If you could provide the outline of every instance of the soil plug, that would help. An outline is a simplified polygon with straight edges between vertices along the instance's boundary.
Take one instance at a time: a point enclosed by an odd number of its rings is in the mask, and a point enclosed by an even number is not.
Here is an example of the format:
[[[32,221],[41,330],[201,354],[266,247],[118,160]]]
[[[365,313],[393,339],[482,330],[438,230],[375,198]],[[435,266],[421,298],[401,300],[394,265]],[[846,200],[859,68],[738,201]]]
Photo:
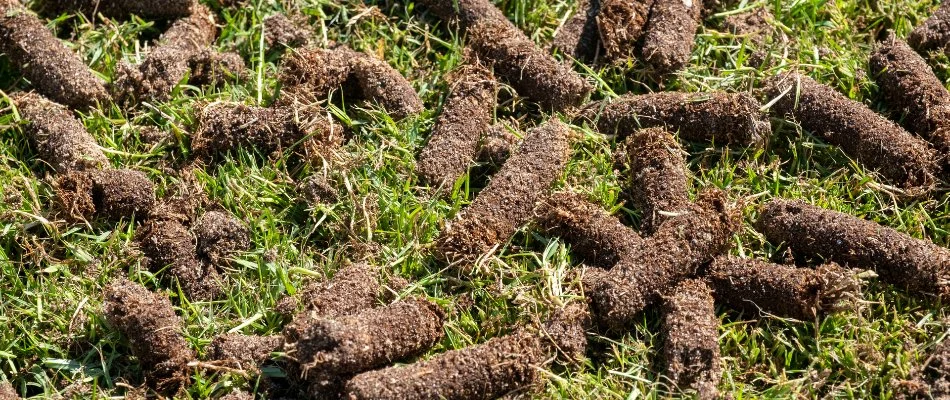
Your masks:
[[[627,169],[628,178],[627,187],[634,204],[642,211],[643,217],[641,231],[652,233],[666,220],[688,208],[690,202],[688,196],[689,177],[683,150],[673,135],[661,128],[650,128],[639,131],[628,137],[623,144],[625,154],[622,161]]]
[[[685,68],[689,62],[695,43],[696,32],[699,27],[703,6],[702,2],[689,0],[655,0],[652,5],[649,18],[643,36],[643,45],[640,53],[643,60],[661,74],[673,73]]]
[[[192,13],[192,7],[196,4],[196,0],[41,0],[37,6],[43,15],[57,16],[62,14],[78,12],[90,16],[101,14],[107,18],[126,19],[134,15],[147,19],[173,19],[187,17]]]
[[[250,246],[250,233],[247,227],[239,220],[227,212],[219,211],[208,211],[198,218],[192,231],[197,240],[197,255],[216,265],[221,265],[228,258],[239,252],[248,250]]]
[[[334,318],[358,313],[376,306],[381,287],[375,269],[367,264],[359,263],[346,265],[338,270],[331,280],[313,283],[300,290],[297,298],[289,297],[281,301],[279,308],[286,314],[292,313],[297,307],[293,303],[298,302],[303,305],[303,309],[286,330],[301,329],[305,328],[308,320],[315,317],[327,317]]]
[[[715,312],[713,297],[709,288],[703,281],[694,279],[681,282],[664,300],[661,309],[662,316],[661,327],[664,336],[663,359],[665,370],[664,374],[681,390],[696,390],[698,399],[707,400],[719,399],[717,387],[722,375],[722,366],[718,341],[719,320]]]
[[[644,33],[651,7],[653,6],[655,0],[604,0],[597,19],[600,41],[604,49],[606,58],[610,62],[622,62],[633,58],[641,37]]]
[[[298,21],[287,16],[281,13],[277,13],[265,18],[263,22],[265,41],[268,48],[283,47],[296,48],[308,44],[316,35],[304,21]]]
[[[423,103],[409,81],[397,70],[384,61],[372,56],[363,54],[362,56],[354,59],[352,71],[360,89],[362,98],[379,104],[393,117],[398,120],[420,113],[424,108]]]
[[[25,121],[24,132],[29,138],[40,158],[50,165],[56,173],[65,173],[71,171],[93,170],[108,167],[109,162],[93,137],[69,109],[34,93],[19,93],[11,96],[21,118]]]
[[[156,272],[167,267],[168,274],[176,280],[187,297],[192,300],[212,300],[222,293],[222,280],[213,264],[205,262],[199,259],[196,250],[196,238],[181,221],[173,218],[156,217],[147,221],[137,233],[136,240],[143,253],[148,258],[149,270]]]
[[[233,368],[249,370],[255,370],[270,358],[270,354],[278,350],[283,342],[282,336],[257,336],[238,334],[223,334],[215,337],[210,344],[207,359],[214,361],[225,361]]]
[[[103,218],[107,220],[115,220],[137,216],[141,218],[147,216],[155,201],[154,185],[143,172],[123,169],[114,170],[99,170],[73,171],[59,177],[54,184],[58,199],[64,211],[72,218],[78,220],[89,220],[95,218]]]
[[[598,32],[597,16],[600,12],[600,0],[579,0],[575,12],[557,32],[551,45],[561,53],[582,62],[592,62],[596,56],[600,43]]]
[[[933,51],[942,51],[946,52],[950,47],[950,3],[946,2],[942,2],[932,15],[922,24],[914,29],[908,37],[908,43],[912,47],[919,53],[924,54]]]

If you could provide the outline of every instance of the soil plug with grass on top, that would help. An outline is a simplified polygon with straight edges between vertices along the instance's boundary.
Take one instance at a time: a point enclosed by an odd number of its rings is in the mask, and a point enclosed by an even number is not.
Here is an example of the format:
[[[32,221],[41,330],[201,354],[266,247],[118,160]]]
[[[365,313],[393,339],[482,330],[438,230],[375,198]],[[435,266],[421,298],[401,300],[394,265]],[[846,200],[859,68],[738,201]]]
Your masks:
[[[761,104],[750,94],[717,92],[707,93],[657,92],[643,95],[625,95],[612,100],[592,102],[577,113],[576,120],[589,122],[602,134],[624,137],[644,128],[663,127],[678,134],[682,140],[761,147],[771,134],[771,126],[767,114],[760,110]]]
[[[249,76],[249,72],[242,57],[238,53],[229,52],[223,53],[210,48],[206,48],[195,54],[189,59],[188,64],[191,74],[188,81],[190,85],[199,86],[218,87],[225,83],[245,79]]]
[[[575,13],[558,30],[551,45],[562,54],[582,62],[591,62],[596,57],[600,42],[598,35],[598,24],[596,18],[600,11],[600,0],[581,0],[577,2]]]
[[[661,74],[673,73],[684,69],[689,62],[695,43],[696,32],[700,25],[703,4],[699,1],[687,0],[655,0],[652,5],[648,21],[643,34],[643,43],[640,53],[643,60]]]
[[[896,124],[879,115],[862,103],[850,99],[830,87],[819,83],[808,77],[795,73],[788,73],[768,79],[765,85],[766,96],[772,101],[771,112],[778,117],[791,118],[800,124],[802,128],[839,147],[847,154],[870,168],[879,172],[883,177],[904,189],[910,196],[921,195],[932,190],[935,183],[936,155],[926,142],[914,136]]]
[[[719,320],[715,312],[713,297],[709,288],[702,280],[692,279],[683,281],[664,297],[661,309],[661,329],[664,339],[662,357],[665,369],[664,375],[671,380],[679,390],[695,390],[698,398],[704,400],[719,399],[717,387],[722,375],[722,365],[718,340]]]
[[[824,264],[814,269],[774,264],[765,261],[728,256],[716,258],[707,268],[705,277],[714,291],[717,300],[735,309],[758,315],[759,311],[783,318],[791,318],[804,321],[813,321],[815,317],[847,308],[860,295],[860,283],[854,274],[833,263]]]
[[[451,189],[457,179],[466,173],[476,154],[482,134],[489,129],[496,103],[495,99],[497,85],[491,72],[476,63],[462,65],[456,70],[450,86],[450,91],[428,142],[418,157],[416,171],[425,182],[434,187]]]
[[[278,307],[279,311],[286,315],[292,314],[297,308],[297,304],[302,304],[303,310],[295,317],[295,321],[288,325],[288,329],[303,329],[309,319],[317,317],[340,317],[353,314],[376,307],[381,287],[376,269],[368,264],[360,263],[354,263],[342,266],[329,281],[312,283],[299,290],[297,297],[287,297],[279,302]]]
[[[597,17],[600,41],[606,58],[609,62],[622,62],[633,58],[639,44],[641,36],[644,34],[651,8],[655,0],[603,0],[599,15]]]
[[[634,204],[642,211],[643,217],[641,231],[653,233],[664,221],[686,209],[690,202],[688,196],[689,177],[683,150],[673,135],[662,128],[649,128],[638,131],[627,137],[623,144],[624,154],[621,158],[621,162],[626,168],[628,181],[626,185]]]
[[[940,51],[947,52],[950,48],[950,3],[946,2],[942,2],[932,15],[920,25],[915,28],[909,35],[907,40],[910,46],[923,55],[932,51]]]
[[[150,291],[146,288],[122,277],[111,283],[105,290],[103,312],[108,323],[126,337],[130,345],[132,353],[142,365],[148,384],[157,391],[167,394],[174,394],[189,381],[188,363],[195,359],[195,354],[188,346],[183,333],[182,321],[175,313],[171,303],[167,297]]]
[[[496,7],[490,0],[455,0],[451,1],[439,0],[421,0],[420,2],[431,12],[441,19],[447,22],[457,24],[464,30],[469,28],[478,23],[488,21],[492,21],[507,22],[512,28],[513,26],[501,10]]]
[[[462,210],[454,221],[447,223],[437,243],[437,256],[448,262],[459,262],[460,272],[467,275],[475,271],[468,262],[490,251],[513,235],[517,229],[529,220],[536,203],[546,192],[563,171],[570,156],[569,136],[570,131],[568,126],[556,119],[552,119],[544,124],[529,131],[519,148],[494,176],[489,184],[468,207]]]
[[[74,109],[90,109],[98,103],[105,103],[110,98],[103,81],[94,74],[78,55],[64,45],[44,24],[41,20],[20,5],[18,1],[6,0],[0,2],[0,50],[10,61],[30,82],[36,91],[54,101]]]
[[[81,121],[77,119],[69,109],[34,93],[17,93],[12,96],[12,101],[25,124],[23,130],[41,159],[47,163],[58,173],[65,173],[70,171],[93,170],[109,167],[109,161],[98,145],[95,139],[85,128]]]
[[[794,253],[833,261],[847,267],[875,270],[883,281],[903,289],[909,294],[920,297],[938,297],[944,300],[950,299],[950,250],[926,240],[917,239],[888,227],[843,213],[824,209],[799,201],[776,199],[765,206],[757,223],[758,230],[773,244],[785,243]]]
[[[353,73],[353,66],[352,61],[361,54],[344,45],[339,45],[328,48],[310,47],[293,50],[285,54],[281,61],[278,74],[278,78],[287,96],[316,101],[327,99],[333,91],[342,91],[345,97],[359,97],[359,89]]]
[[[192,7],[198,2],[195,0],[42,0],[38,2],[37,8],[42,14],[52,16],[77,12],[91,17],[98,13],[108,18],[126,19],[134,15],[146,19],[173,19],[187,17],[192,13]]]

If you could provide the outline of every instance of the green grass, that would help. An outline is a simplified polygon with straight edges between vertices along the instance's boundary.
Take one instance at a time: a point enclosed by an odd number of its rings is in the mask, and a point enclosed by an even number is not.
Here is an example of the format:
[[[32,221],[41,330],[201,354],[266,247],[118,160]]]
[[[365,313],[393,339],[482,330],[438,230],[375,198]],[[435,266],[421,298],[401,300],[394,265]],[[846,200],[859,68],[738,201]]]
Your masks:
[[[127,275],[153,289],[167,291],[185,321],[188,343],[201,353],[214,335],[234,329],[247,334],[278,334],[284,321],[271,309],[279,299],[311,279],[333,273],[346,260],[365,259],[383,268],[385,276],[401,276],[415,283],[399,295],[425,294],[451,311],[443,339],[429,354],[466,346],[510,331],[517,324],[543,318],[552,308],[579,297],[576,283],[564,280],[575,263],[567,245],[524,229],[487,262],[493,272],[469,281],[459,280],[428,255],[441,223],[473,199],[486,179],[474,175],[444,200],[431,197],[413,175],[414,158],[427,138],[446,90],[444,76],[461,61],[463,38],[407,1],[356,2],[323,0],[252,1],[249,8],[219,12],[223,27],[217,47],[240,52],[257,76],[215,91],[183,86],[171,101],[125,112],[113,107],[81,116],[114,164],[147,172],[162,195],[176,184],[178,171],[189,168],[210,198],[248,223],[254,244],[228,271],[227,297],[215,302],[188,302],[176,288],[164,287],[143,267],[133,242],[137,222],[73,224],[53,219],[50,171],[33,153],[4,100],[0,120],[0,380],[11,380],[19,392],[40,398],[99,398],[120,396],[141,380],[140,370],[121,335],[106,325],[101,314],[102,289],[113,276]],[[352,130],[349,142],[325,166],[303,166],[243,149],[216,166],[190,167],[189,138],[200,102],[227,100],[265,104],[275,96],[278,55],[260,48],[261,20],[291,7],[310,16],[319,37],[381,56],[409,77],[430,111],[398,123],[371,107],[348,104],[338,110]],[[721,390],[736,399],[805,397],[891,398],[895,380],[903,379],[946,334],[946,311],[938,304],[917,300],[870,279],[858,309],[811,321],[788,321],[719,309],[721,349],[725,367]],[[746,91],[779,70],[796,68],[881,111],[878,90],[868,76],[866,60],[876,35],[889,28],[904,36],[936,6],[933,0],[776,1],[723,5],[723,13],[758,5],[770,8],[787,39],[761,46],[780,61],[770,70],[748,66],[754,43],[715,29],[722,15],[711,16],[700,31],[690,67],[675,77],[657,83],[638,63],[608,68],[575,68],[597,85],[594,99],[655,90]],[[909,234],[948,245],[947,190],[943,185],[930,200],[902,201],[873,175],[838,150],[789,123],[774,121],[775,133],[764,150],[729,149],[701,144],[688,145],[694,192],[712,186],[726,189],[743,208],[745,227],[734,239],[736,255],[780,259],[782,251],[751,228],[759,206],[775,196],[804,199],[810,203],[871,219]],[[541,398],[664,398],[678,394],[654,367],[659,341],[656,312],[650,311],[624,337],[591,336],[592,358],[577,368],[551,367],[536,395]],[[110,79],[118,61],[140,61],[147,40],[161,33],[153,23],[140,20],[117,22],[67,16],[48,22],[103,78]],[[610,154],[614,142],[579,126],[572,161],[556,186],[582,192],[636,226],[639,212],[623,205]],[[505,0],[495,3],[538,44],[545,46],[575,5],[573,1]],[[297,196],[294,183],[314,174],[326,174],[342,193],[340,202],[310,208]],[[192,398],[216,397],[248,382],[236,374],[196,372],[187,393]],[[548,118],[504,88],[497,118],[515,118],[528,128]],[[6,94],[30,87],[4,60],[0,62],[0,87]],[[157,127],[171,134],[159,144],[145,143],[139,134],[143,127]],[[940,55],[932,64],[942,81],[950,80],[950,60]]]

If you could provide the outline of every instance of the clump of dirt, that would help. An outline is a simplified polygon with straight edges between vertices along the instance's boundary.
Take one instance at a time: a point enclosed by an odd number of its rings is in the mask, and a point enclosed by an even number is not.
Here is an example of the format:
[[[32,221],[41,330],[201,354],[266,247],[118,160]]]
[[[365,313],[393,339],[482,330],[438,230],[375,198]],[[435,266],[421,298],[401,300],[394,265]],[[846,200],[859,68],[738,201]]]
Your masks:
[[[167,20],[186,17],[192,13],[192,7],[198,2],[194,0],[54,0],[42,0],[37,3],[37,8],[43,15],[56,16],[66,13],[78,12],[90,16],[101,14],[107,18],[126,19],[134,15],[147,19],[163,19]]]
[[[580,363],[584,359],[588,344],[586,332],[591,326],[591,317],[586,305],[582,303],[572,303],[554,311],[548,319],[542,326],[540,332],[544,345],[548,348],[547,353],[556,354],[562,360],[569,363]]]
[[[352,72],[359,86],[363,98],[378,103],[391,115],[396,119],[400,119],[420,113],[424,108],[423,103],[409,81],[397,70],[384,61],[368,55],[364,55],[352,60]]]
[[[16,1],[0,2],[0,52],[6,55],[11,62],[31,83],[40,94],[56,102],[75,109],[86,109],[95,107],[98,102],[106,103],[110,97],[102,81],[84,64],[83,60],[59,41],[43,22]]]
[[[490,183],[466,209],[462,210],[454,221],[447,223],[437,244],[437,256],[449,262],[462,261],[459,265],[463,274],[474,272],[471,264],[466,262],[490,251],[497,245],[505,241],[522,225],[530,219],[536,202],[541,198],[563,171],[570,156],[569,127],[555,118],[529,131],[521,146],[492,179]]]
[[[644,32],[654,0],[604,0],[597,20],[599,35],[606,59],[610,62],[621,62],[633,58],[639,41]]]
[[[583,62],[589,62],[595,58],[600,44],[598,29],[597,17],[600,12],[600,0],[579,0],[575,12],[571,18],[558,30],[551,45],[563,54]]]
[[[906,43],[889,32],[887,37],[877,45],[869,61],[871,71],[882,93],[882,99],[891,109],[900,113],[904,127],[931,142],[940,156],[940,164],[946,172],[950,170],[948,159],[950,155],[950,94],[923,58],[912,50]]]
[[[420,3],[426,6],[427,9],[444,21],[457,24],[463,29],[468,29],[477,23],[491,20],[501,22],[508,22],[507,18],[500,9],[494,6],[490,0],[460,0],[449,2],[441,0],[421,0]]]
[[[763,35],[770,30],[770,23],[774,18],[772,14],[767,7],[758,7],[751,11],[727,16],[723,21],[722,25],[725,30],[735,35],[750,35],[754,41],[759,41],[765,39]]]
[[[522,330],[512,334],[492,339],[484,343],[464,349],[449,351],[426,360],[403,366],[397,366],[361,374],[352,379],[346,386],[346,395],[351,399],[485,399],[498,398],[506,394],[529,386],[537,381],[539,365],[543,363],[545,357],[539,335]]]
[[[306,320],[313,317],[340,317],[357,313],[375,307],[377,303],[377,296],[381,290],[376,270],[370,265],[361,263],[347,264],[337,271],[333,278],[325,282],[316,282],[308,285],[299,291],[299,297],[288,297],[282,300],[278,306],[282,313],[288,315],[296,311],[298,304],[302,304],[304,309],[295,319],[306,325]]]
[[[11,384],[11,383],[7,381],[2,381],[4,382],[0,382],[0,400],[19,400],[20,398],[15,389]]]
[[[410,299],[379,308],[366,310],[353,315],[336,318],[314,318],[305,326],[286,328],[284,333],[285,347],[292,369],[299,371],[299,378],[309,385],[311,393],[323,393],[330,395],[340,390],[344,380],[357,373],[381,367],[393,362],[417,356],[427,350],[443,337],[444,311],[434,303],[420,299]]]
[[[643,95],[625,95],[611,101],[593,102],[583,108],[576,118],[580,121],[590,122],[603,134],[625,137],[642,128],[662,127],[677,133],[682,140],[703,142],[714,141],[718,144],[729,144],[762,147],[771,133],[771,126],[767,115],[761,110],[759,102],[750,94],[717,92],[707,93],[657,92]]]
[[[138,231],[136,235],[136,240],[147,259],[148,268],[155,272],[167,267],[168,275],[177,281],[188,298],[194,300],[211,300],[218,296],[223,290],[222,280],[219,274],[212,264],[203,262],[197,257],[196,246],[197,240],[181,220],[173,218],[153,218],[146,222]]]
[[[859,102],[850,99],[828,86],[820,84],[809,77],[794,73],[787,73],[769,79],[766,83],[766,94],[769,99],[778,99],[771,107],[771,112],[778,117],[792,118],[804,128],[832,144],[840,147],[845,153],[878,172],[888,180],[905,189],[909,195],[918,195],[931,191],[935,185],[936,155],[926,142],[916,137]]]
[[[205,48],[193,56],[189,60],[189,68],[191,72],[189,83],[196,86],[208,86],[215,87],[227,82],[232,82],[245,79],[250,75],[242,57],[238,53],[228,52],[223,53],[209,48]]]
[[[719,399],[717,385],[721,379],[722,369],[718,339],[719,320],[715,312],[713,297],[708,286],[702,280],[686,280],[677,285],[669,296],[665,296],[661,310],[662,315],[661,330],[664,337],[664,344],[662,355],[665,366],[665,375],[681,390],[691,389],[696,391],[699,399],[706,400]]]
[[[824,264],[815,269],[801,268],[770,263],[765,261],[727,256],[716,258],[707,270],[706,278],[714,290],[717,300],[727,304],[736,309],[756,314],[760,311],[784,318],[792,318],[805,321],[812,321],[816,316],[847,309],[860,292],[860,284],[856,276],[834,263]]]
[[[929,356],[921,366],[915,368],[911,372],[912,381],[902,383],[906,398],[925,399],[923,398],[943,399],[950,395],[950,341],[945,340],[936,346],[935,350]]]
[[[705,192],[679,216],[663,223],[654,235],[643,240],[641,245],[630,251],[629,255],[609,271],[599,271],[593,267],[583,277],[583,283],[595,320],[602,328],[619,330],[623,329],[646,307],[657,302],[663,293],[667,293],[679,282],[694,274],[698,268],[729,249],[731,236],[738,230],[740,222],[738,211],[729,205],[724,192],[714,190]]]
[[[358,97],[359,88],[352,71],[352,60],[362,55],[344,45],[338,45],[327,49],[315,47],[297,49],[285,54],[281,61],[278,78],[283,87],[294,97],[301,96],[315,101],[327,98],[334,91],[338,90],[342,91],[345,97]]]
[[[936,50],[947,52],[950,48],[950,3],[943,2],[931,16],[922,24],[918,26],[909,34],[908,39],[909,45],[922,54]]]
[[[255,370],[270,358],[270,354],[278,350],[283,342],[282,336],[255,336],[239,334],[223,334],[215,337],[210,344],[206,359],[213,361],[225,362],[231,368],[247,370]]]
[[[634,133],[624,141],[622,163],[628,172],[626,186],[634,205],[642,211],[641,231],[652,233],[666,220],[687,208],[690,202],[688,195],[689,177],[683,150],[674,136],[662,128],[648,128]]]
[[[416,170],[422,180],[431,186],[451,189],[457,179],[466,173],[476,154],[481,137],[491,123],[496,103],[497,84],[491,72],[476,63],[464,64],[454,72],[450,86],[450,91],[427,144],[420,153],[416,166]]]
[[[195,353],[189,348],[182,331],[182,321],[175,313],[170,300],[165,296],[153,292],[124,278],[119,278],[110,284],[104,291],[104,315],[109,324],[123,334],[128,340],[132,353],[142,365],[148,384],[157,391],[166,394],[175,394],[181,386],[189,381],[188,363],[195,359]]]
[[[331,204],[337,202],[340,197],[339,191],[327,178],[321,174],[314,174],[301,181],[297,186],[297,190],[299,194],[306,202],[312,206],[323,204]]]
[[[96,141],[69,109],[34,93],[18,93],[11,96],[21,118],[25,121],[24,130],[41,159],[47,163],[58,173],[80,170],[99,169],[109,165],[108,160],[98,146]]]
[[[687,0],[655,0],[650,10],[650,15],[643,34],[643,43],[640,54],[643,60],[661,74],[671,73],[684,69],[689,62],[695,43],[696,32],[699,27],[703,6],[702,2]]]
[[[475,25],[468,31],[468,43],[479,58],[494,66],[494,73],[507,82],[521,95],[538,102],[542,107],[558,111],[578,106],[593,89],[592,85],[570,68],[557,62],[553,57],[535,45],[524,33],[507,21],[486,20]]]
[[[219,400],[254,400],[255,398],[253,394],[239,389],[236,389],[226,395],[219,398]]]
[[[482,135],[475,158],[477,162],[497,165],[501,165],[505,163],[511,155],[512,151],[516,148],[519,138],[510,131],[508,126],[504,123],[497,123],[490,126]]]
[[[280,13],[266,17],[263,22],[265,41],[269,48],[280,47],[286,47],[293,48],[302,46],[307,44],[311,41],[315,34],[304,21],[298,21]]]
[[[812,206],[800,201],[777,199],[766,205],[757,224],[758,228],[772,244],[785,243],[796,253],[830,260],[846,266],[875,270],[883,281],[904,289],[910,294],[917,296],[936,296],[945,300],[950,298],[950,251],[929,241],[914,238],[891,228],[846,214]]]
[[[198,219],[193,228],[193,232],[197,240],[197,247],[198,255],[208,260],[214,264],[219,265],[225,260],[238,252],[245,251],[250,248],[250,233],[247,227],[239,220],[227,212],[219,211],[207,211]]]
[[[143,172],[124,169],[114,170],[101,170],[73,171],[59,177],[54,184],[61,207],[71,219],[86,220],[97,218],[112,220],[135,216],[145,217],[155,202],[154,185]]]
[[[586,264],[608,269],[612,268],[632,250],[641,245],[642,240],[637,232],[625,225],[617,218],[609,214],[600,206],[592,203],[581,195],[570,192],[559,192],[540,202],[534,213],[535,224],[547,235],[561,238],[571,245],[572,252],[580,256]]]

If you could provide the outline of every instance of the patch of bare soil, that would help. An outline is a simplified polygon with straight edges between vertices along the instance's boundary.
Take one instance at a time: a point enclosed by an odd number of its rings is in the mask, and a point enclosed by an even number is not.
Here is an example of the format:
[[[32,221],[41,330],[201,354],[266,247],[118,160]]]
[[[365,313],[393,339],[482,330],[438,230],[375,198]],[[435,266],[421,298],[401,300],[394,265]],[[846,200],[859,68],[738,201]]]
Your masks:
[[[809,77],[794,73],[787,73],[769,79],[766,83],[766,94],[769,99],[778,99],[771,107],[771,111],[775,116],[793,119],[804,128],[832,144],[840,147],[845,153],[878,172],[889,181],[905,189],[912,196],[926,193],[933,189],[935,183],[936,155],[926,142],[914,136],[896,124],[879,115],[862,103],[850,99],[828,86],[820,84]]]
[[[642,211],[641,231],[649,233],[655,232],[664,221],[688,208],[690,202],[688,197],[689,177],[684,151],[673,135],[662,128],[649,128],[638,131],[627,137],[623,144],[621,162],[627,175],[625,185],[634,205]]]
[[[86,109],[95,107],[98,102],[106,103],[110,97],[102,81],[86,66],[82,59],[56,38],[43,22],[16,1],[0,2],[0,51],[8,57],[11,62],[30,82],[37,92],[58,103],[77,109]]]
[[[213,361],[225,362],[228,367],[243,370],[257,370],[259,366],[268,360],[272,352],[278,351],[284,340],[281,336],[254,336],[239,334],[223,334],[215,337],[210,344],[206,359]]]
[[[115,220],[134,216],[145,217],[155,202],[154,185],[143,172],[123,169],[113,170],[100,170],[72,171],[58,177],[54,185],[61,208],[71,218],[77,220],[90,220],[96,218]]]
[[[126,19],[134,15],[147,19],[173,19],[186,17],[192,13],[192,7],[198,2],[195,0],[42,0],[37,3],[37,8],[42,14],[54,17],[66,13],[79,12],[91,17],[99,13],[108,18]]]
[[[24,121],[24,132],[29,138],[41,159],[47,163],[58,173],[104,168],[109,165],[108,159],[100,149],[96,141],[69,109],[34,93],[18,93],[11,96],[20,116]]]
[[[912,50],[906,43],[889,31],[887,38],[877,44],[869,62],[870,69],[882,93],[882,100],[891,109],[898,112],[904,127],[931,142],[937,151],[940,158],[939,164],[946,172],[950,171],[947,160],[950,155],[950,94],[923,58]]]
[[[191,72],[189,79],[189,84],[197,86],[201,86],[216,87],[228,82],[233,82],[245,79],[250,75],[250,73],[243,59],[239,54],[231,52],[220,52],[210,48],[206,48],[189,58],[189,68]]]
[[[202,257],[216,265],[221,265],[225,263],[226,259],[239,252],[248,250],[250,246],[250,233],[247,227],[238,219],[229,213],[221,211],[207,211],[197,220],[193,228],[193,233],[197,240],[197,250],[198,256]]]
[[[622,62],[634,57],[639,45],[640,38],[644,34],[648,19],[654,0],[604,0],[597,19],[600,41],[604,49],[604,55],[608,62]]]
[[[591,269],[583,276],[583,283],[595,320],[601,328],[621,330],[649,305],[657,303],[661,296],[682,280],[694,275],[698,268],[729,249],[732,236],[738,229],[740,221],[738,211],[729,205],[724,193],[717,190],[705,192],[680,216],[665,221],[653,236],[644,239],[641,244],[609,271]]]
[[[0,384],[0,400],[19,400],[20,398],[15,389],[10,382],[6,381],[2,381]]]
[[[280,47],[296,48],[308,44],[316,34],[312,31],[307,23],[296,18],[292,18],[282,13],[278,13],[267,17],[263,21],[265,41],[269,48]]]
[[[340,317],[357,313],[377,306],[377,299],[381,289],[375,268],[367,264],[361,263],[355,263],[344,266],[336,272],[332,279],[324,282],[314,282],[301,289],[298,296],[283,298],[277,308],[284,314],[288,315],[294,313],[298,308],[298,304],[304,307],[291,325],[307,324],[306,320],[316,317]]]
[[[901,389],[903,389],[903,398],[912,399],[944,399],[950,396],[950,341],[945,340],[939,344],[922,365],[911,371],[911,381],[901,382]]]
[[[493,66],[496,75],[511,85],[520,95],[536,101],[544,108],[560,111],[580,105],[593,89],[592,85],[567,66],[559,63],[550,55],[537,46],[520,30],[507,21],[486,20],[470,28],[468,32],[468,43],[480,58]]]
[[[718,144],[730,144],[761,147],[771,134],[771,126],[767,115],[760,110],[761,104],[750,94],[717,92],[707,93],[658,92],[642,95],[625,95],[611,101],[591,102],[578,113],[577,120],[590,122],[603,134],[625,137],[642,128],[663,127],[677,134],[683,140],[703,142],[714,141]]]
[[[153,292],[124,278],[119,278],[107,287],[104,294],[104,315],[109,324],[127,338],[133,355],[139,360],[145,373],[147,383],[158,392],[170,395],[175,394],[181,386],[189,381],[188,363],[195,359],[195,353],[189,348],[182,331],[182,321],[175,313],[170,300],[165,296]]]
[[[512,334],[492,339],[484,343],[464,349],[450,351],[416,363],[363,373],[352,379],[346,386],[346,393],[349,399],[407,399],[458,400],[498,398],[508,393],[530,386],[538,379],[538,368],[543,363],[545,355],[538,334],[521,330]]]
[[[717,387],[722,375],[722,365],[718,340],[719,320],[715,312],[713,297],[709,288],[702,280],[691,279],[682,282],[665,297],[661,309],[662,316],[661,329],[664,340],[662,355],[666,376],[682,391],[695,391],[698,399],[705,400],[719,399]]]
[[[950,3],[943,2],[927,20],[922,24],[916,27],[909,35],[907,40],[910,46],[922,54],[937,50],[945,52],[950,49]]]
[[[535,212],[534,219],[535,223],[546,235],[560,238],[571,245],[572,254],[577,254],[586,264],[606,269],[612,268],[632,250],[641,245],[642,240],[637,232],[622,223],[618,218],[607,213],[601,206],[592,203],[581,195],[570,192],[559,192],[540,202]]]
[[[641,58],[658,72],[662,74],[671,73],[684,69],[689,62],[695,43],[695,36],[700,23],[703,6],[702,2],[689,0],[655,0],[652,5],[649,18],[643,33],[643,44],[641,50]]]
[[[481,137],[491,124],[496,103],[497,84],[491,72],[475,62],[463,65],[453,72],[450,85],[450,91],[427,144],[420,153],[415,170],[423,181],[434,187],[451,189],[457,179],[466,173],[476,154]]]
[[[707,270],[706,278],[715,292],[716,299],[735,309],[744,311],[753,315],[763,312],[783,318],[792,318],[804,321],[812,321],[818,316],[848,308],[860,294],[860,283],[854,274],[833,263],[825,264],[813,269],[774,264],[765,261],[728,256],[716,258]]]
[[[482,135],[475,158],[477,162],[495,165],[503,165],[508,159],[516,148],[517,144],[520,139],[510,131],[508,126],[504,123],[497,123],[490,126]]]
[[[600,0],[580,0],[572,17],[566,21],[564,25],[559,28],[553,40],[552,47],[561,53],[582,62],[590,62],[596,57],[600,43],[598,32],[597,16],[600,12]]]
[[[460,272],[467,274],[474,272],[472,264],[465,262],[486,253],[509,238],[517,229],[531,218],[535,204],[547,191],[563,171],[570,156],[569,127],[555,118],[529,131],[521,146],[492,179],[489,185],[479,193],[478,197],[451,222],[447,223],[437,244],[437,256],[449,262],[459,261]]]
[[[882,281],[898,286],[914,296],[936,296],[945,300],[950,298],[950,251],[929,241],[914,238],[891,228],[847,214],[824,209],[798,201],[776,199],[766,205],[757,224],[758,229],[773,244],[785,243],[796,253],[833,261],[848,267],[875,270]]]

